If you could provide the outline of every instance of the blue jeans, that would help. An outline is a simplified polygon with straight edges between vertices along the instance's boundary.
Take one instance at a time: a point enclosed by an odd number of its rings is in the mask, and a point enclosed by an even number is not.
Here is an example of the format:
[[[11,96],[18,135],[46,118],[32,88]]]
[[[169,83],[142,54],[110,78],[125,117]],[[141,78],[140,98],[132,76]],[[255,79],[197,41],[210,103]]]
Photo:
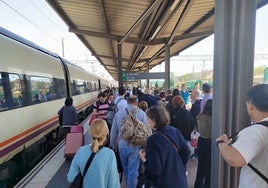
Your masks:
[[[140,148],[138,147],[130,147],[128,148],[119,148],[119,150],[120,158],[123,169],[123,171],[127,188],[136,188],[137,183],[138,171],[140,161],[139,156],[139,152]]]

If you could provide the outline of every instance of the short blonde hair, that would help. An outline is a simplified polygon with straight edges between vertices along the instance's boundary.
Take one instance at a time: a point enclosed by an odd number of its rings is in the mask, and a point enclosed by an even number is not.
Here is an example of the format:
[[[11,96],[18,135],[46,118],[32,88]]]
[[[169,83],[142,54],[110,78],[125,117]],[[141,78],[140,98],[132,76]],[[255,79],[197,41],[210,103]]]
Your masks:
[[[99,150],[100,142],[105,142],[105,139],[108,139],[109,130],[107,124],[105,120],[101,119],[95,119],[91,124],[89,129],[89,133],[92,138],[92,142],[91,147],[92,151],[95,153]]]

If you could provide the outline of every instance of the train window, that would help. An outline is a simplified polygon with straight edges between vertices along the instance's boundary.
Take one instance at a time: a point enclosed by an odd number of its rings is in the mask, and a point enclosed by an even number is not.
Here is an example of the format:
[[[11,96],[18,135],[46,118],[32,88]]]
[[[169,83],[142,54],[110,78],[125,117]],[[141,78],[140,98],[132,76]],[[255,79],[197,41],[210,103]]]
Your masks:
[[[64,79],[55,79],[56,81],[56,87],[55,85],[56,93],[56,99],[65,98],[66,98],[67,95],[66,90],[66,84]]]
[[[76,84],[77,87],[76,87],[78,91],[78,94],[82,94],[87,92],[86,91],[85,81],[81,80],[77,80],[76,82],[77,86]]]
[[[91,86],[89,84],[82,80],[73,80],[71,84],[71,88],[72,96],[81,94],[86,93],[91,91],[91,88],[90,90]]]
[[[94,85],[95,84],[91,82],[90,84],[91,86],[91,91],[95,91]]]
[[[74,79],[71,83],[71,90],[72,96],[78,95],[79,93],[79,91],[77,87],[77,83]]]
[[[101,84],[101,87],[102,89],[106,89],[106,85],[105,84]]]
[[[66,87],[65,80],[63,79],[54,78],[50,79],[50,85],[48,84],[49,85],[47,90],[46,93],[46,97],[47,101],[48,101],[64,98],[67,96],[66,91]]]
[[[31,76],[30,79],[31,91],[31,95],[33,104],[35,104],[43,102],[47,102],[48,100],[49,92],[52,85],[52,80],[51,78],[41,77]]]
[[[19,107],[32,105],[33,104],[64,98],[67,96],[66,91],[66,87],[65,80],[63,79],[39,77],[35,76],[20,75],[9,73],[4,72],[0,72],[0,111],[6,110]]]
[[[96,91],[97,89],[97,87],[98,83],[94,82],[87,82],[86,85],[86,89],[90,91]]]
[[[97,89],[97,83],[94,83],[94,91],[98,90]]]
[[[86,84],[86,88],[89,92],[93,90],[92,87],[92,86],[91,82],[87,82]]]
[[[18,107],[23,105],[22,102],[21,81],[19,75],[15,74],[5,73],[6,72],[1,72],[0,75],[0,111]]]
[[[10,83],[11,85],[12,99],[13,103],[13,107],[22,106],[22,95],[21,84],[21,80],[19,76],[20,75],[14,74],[9,74]]]

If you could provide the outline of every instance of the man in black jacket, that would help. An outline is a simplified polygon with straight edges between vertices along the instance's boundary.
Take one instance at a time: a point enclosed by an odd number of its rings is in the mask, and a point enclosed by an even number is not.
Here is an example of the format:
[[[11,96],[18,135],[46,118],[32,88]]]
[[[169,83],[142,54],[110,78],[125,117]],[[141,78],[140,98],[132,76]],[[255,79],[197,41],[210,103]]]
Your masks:
[[[195,90],[194,89],[191,93],[191,97],[192,101],[190,102],[192,102],[192,106],[190,111],[195,121],[197,127],[197,125],[196,120],[198,115],[200,114],[200,107],[201,99],[199,99],[199,92]]]

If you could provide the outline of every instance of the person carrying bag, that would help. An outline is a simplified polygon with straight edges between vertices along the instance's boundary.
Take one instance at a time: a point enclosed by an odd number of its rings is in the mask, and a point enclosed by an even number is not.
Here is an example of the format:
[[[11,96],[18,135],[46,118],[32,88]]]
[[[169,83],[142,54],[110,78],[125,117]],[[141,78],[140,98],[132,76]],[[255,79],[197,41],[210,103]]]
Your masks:
[[[83,172],[82,181],[82,187],[87,187],[110,188],[120,188],[119,176],[118,174],[116,158],[114,152],[110,148],[104,147],[107,141],[108,137],[109,130],[106,121],[101,119],[96,118],[92,123],[89,129],[89,133],[92,138],[92,143],[89,145],[85,145],[79,148],[72,161],[67,177],[68,182],[72,183],[75,179],[79,173]],[[91,158],[95,157],[93,158],[91,164],[89,164],[91,160],[87,157],[91,155],[90,159]],[[91,168],[87,167],[87,166],[91,165]]]

